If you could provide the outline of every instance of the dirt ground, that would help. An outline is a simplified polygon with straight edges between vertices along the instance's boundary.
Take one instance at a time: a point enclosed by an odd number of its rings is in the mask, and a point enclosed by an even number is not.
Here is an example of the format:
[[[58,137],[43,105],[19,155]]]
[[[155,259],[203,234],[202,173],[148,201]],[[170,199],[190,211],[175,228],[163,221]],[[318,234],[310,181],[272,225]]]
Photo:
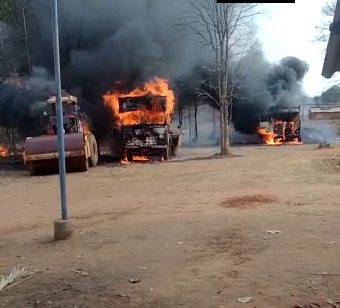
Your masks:
[[[328,299],[339,299],[340,278],[340,210],[339,206],[340,194],[340,148],[316,149],[316,145],[268,146],[235,148],[234,152],[241,156],[222,159],[211,159],[117,166],[107,164],[83,173],[69,174],[67,178],[69,214],[74,223],[75,233],[70,240],[58,242],[53,241],[53,220],[60,214],[58,176],[29,177],[25,171],[0,171],[0,273],[7,274],[15,264],[31,265],[36,272],[30,279],[0,293],[0,306],[15,308],[68,307],[73,308],[98,307],[143,308],[194,307],[198,308],[269,307],[288,307],[313,301],[322,304]],[[211,149],[186,149],[181,152],[184,157],[208,153]],[[244,304],[236,303],[239,297],[252,297],[252,302]],[[77,273],[75,269],[86,271],[88,275]],[[129,279],[136,279],[139,283],[131,283]]]

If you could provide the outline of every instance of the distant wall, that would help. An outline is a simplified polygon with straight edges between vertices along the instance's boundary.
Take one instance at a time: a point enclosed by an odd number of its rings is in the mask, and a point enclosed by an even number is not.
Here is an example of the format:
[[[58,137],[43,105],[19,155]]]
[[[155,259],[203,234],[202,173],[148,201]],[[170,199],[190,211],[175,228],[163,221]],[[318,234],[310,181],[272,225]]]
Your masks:
[[[311,112],[309,118],[312,120],[333,120],[340,119],[340,111],[338,112]]]

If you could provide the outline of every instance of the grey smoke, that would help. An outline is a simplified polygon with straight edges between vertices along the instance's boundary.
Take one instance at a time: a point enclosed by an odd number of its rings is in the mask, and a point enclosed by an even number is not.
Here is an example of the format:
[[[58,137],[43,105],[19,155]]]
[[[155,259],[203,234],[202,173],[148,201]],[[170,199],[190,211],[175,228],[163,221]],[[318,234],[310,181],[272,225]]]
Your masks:
[[[50,94],[54,92],[54,82],[48,78],[47,70],[33,68],[31,77],[29,78],[21,77],[14,74],[0,85],[0,122],[3,126],[11,128],[17,128],[22,135],[26,135],[33,134],[35,129],[39,123],[39,117],[42,111],[46,106],[46,101]]]
[[[338,132],[335,125],[330,122],[326,120],[312,121],[314,120],[307,120],[302,122],[301,133],[302,139],[304,143],[320,143],[324,142],[331,143],[339,143],[339,139]]]
[[[194,37],[188,37],[184,40],[178,39],[184,34],[176,26],[186,5],[186,1],[176,0],[171,1],[163,0],[59,0],[59,17],[62,84],[63,88],[73,94],[78,95],[81,106],[90,116],[94,123],[95,133],[100,134],[112,125],[112,119],[107,108],[103,106],[102,95],[114,88],[117,81],[121,81],[121,87],[125,90],[136,86],[155,75],[166,78],[172,82],[181,75],[188,72],[191,68],[204,55],[200,51],[199,45]],[[34,72],[34,77],[29,79],[30,88],[17,90],[15,85],[3,85],[0,91],[0,124],[20,126],[23,133],[28,134],[25,123],[29,126],[37,120],[34,116],[45,96],[38,91],[45,93],[51,92],[50,80],[53,85],[53,51],[51,21],[51,10],[50,1],[42,0],[32,0],[31,21],[34,26],[30,28],[29,38],[28,38],[31,62],[34,67],[44,68]],[[19,62],[25,54],[15,56]]]
[[[193,63],[200,57],[195,39],[190,37],[183,40],[177,39],[182,35],[175,26],[180,17],[186,1],[146,0],[118,0],[114,1],[106,0],[93,1],[75,0],[71,1],[60,0],[59,5],[61,50],[65,57],[63,74],[64,84],[68,87],[83,86],[84,83],[96,83],[104,91],[113,87],[113,81],[132,82],[131,86],[143,81],[156,74],[173,80],[183,73],[188,71]],[[50,7],[45,0],[34,0],[37,11],[39,15],[38,26],[39,36],[35,38],[33,46],[34,54],[33,59],[43,67],[52,68],[51,53],[43,53],[44,49],[51,49],[51,23],[48,12]]]
[[[251,134],[255,133],[257,128],[260,114],[268,111],[273,107],[282,108],[297,107],[302,103],[304,95],[303,86],[303,79],[309,70],[309,66],[307,62],[295,57],[286,57],[282,59],[276,64],[272,64],[266,60],[261,49],[257,49],[247,57],[240,71],[242,82],[242,87],[237,90],[237,95],[233,100],[233,118],[235,127],[240,133]]]

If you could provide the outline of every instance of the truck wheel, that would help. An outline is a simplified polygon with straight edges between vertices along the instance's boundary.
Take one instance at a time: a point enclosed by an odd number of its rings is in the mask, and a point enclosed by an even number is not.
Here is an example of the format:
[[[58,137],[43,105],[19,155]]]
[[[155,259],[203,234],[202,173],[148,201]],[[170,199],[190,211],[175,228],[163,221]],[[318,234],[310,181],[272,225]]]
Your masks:
[[[89,168],[89,159],[86,159],[85,157],[83,158],[79,158],[79,171],[82,172],[87,171]]]
[[[176,138],[172,138],[171,141],[171,146],[170,155],[173,156],[177,156],[178,154],[178,149],[179,137],[174,137]]]
[[[126,157],[128,162],[132,162],[133,160],[133,155],[130,151],[126,151]]]
[[[99,156],[98,150],[98,146],[96,140],[96,139],[93,134],[89,134],[89,142],[90,150],[89,165],[92,167],[96,166],[98,162],[98,154]]]
[[[169,147],[168,147],[163,151],[162,156],[164,161],[168,161],[170,156],[169,153],[170,155],[169,151]]]
[[[36,169],[38,169],[31,161],[28,165],[28,169],[30,173],[31,176],[34,176],[38,174],[38,170]]]

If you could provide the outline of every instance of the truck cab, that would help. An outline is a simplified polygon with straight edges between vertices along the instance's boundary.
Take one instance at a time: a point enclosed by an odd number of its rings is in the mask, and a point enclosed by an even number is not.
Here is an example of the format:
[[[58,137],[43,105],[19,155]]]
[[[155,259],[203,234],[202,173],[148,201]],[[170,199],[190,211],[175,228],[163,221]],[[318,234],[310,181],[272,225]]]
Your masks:
[[[157,95],[145,95],[147,96],[125,97],[119,98],[119,111],[121,139],[127,160],[133,160],[133,156],[159,156],[168,161],[170,155],[174,153],[176,145],[174,145],[175,140],[174,135],[170,128],[170,124],[166,112],[166,97]]]

